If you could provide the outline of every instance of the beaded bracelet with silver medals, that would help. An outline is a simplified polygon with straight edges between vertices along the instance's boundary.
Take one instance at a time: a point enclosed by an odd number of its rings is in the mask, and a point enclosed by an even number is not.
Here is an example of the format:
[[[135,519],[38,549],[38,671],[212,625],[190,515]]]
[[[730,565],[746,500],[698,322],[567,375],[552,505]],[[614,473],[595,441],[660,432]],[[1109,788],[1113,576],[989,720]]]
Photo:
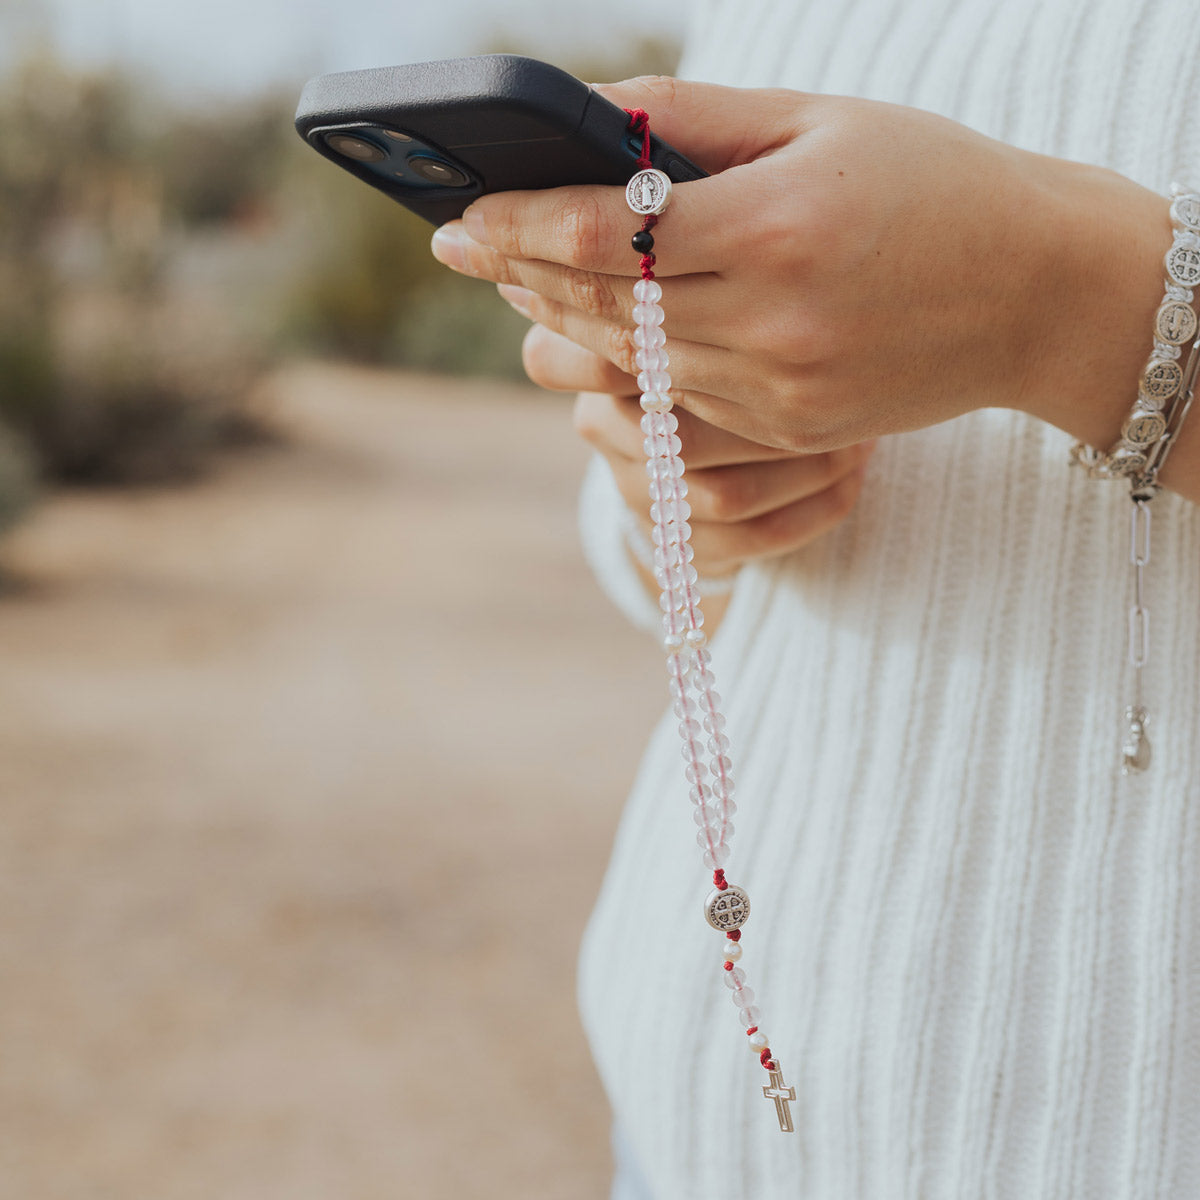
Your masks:
[[[1152,502],[1160,489],[1158,478],[1191,407],[1200,363],[1200,324],[1195,307],[1195,288],[1200,285],[1200,193],[1173,183],[1170,210],[1174,239],[1164,258],[1165,292],[1154,322],[1152,353],[1139,379],[1137,397],[1116,442],[1106,453],[1079,442],[1072,447],[1072,461],[1094,479],[1127,479],[1130,487],[1129,559],[1133,592],[1126,633],[1128,661],[1132,674],[1132,696],[1124,711],[1125,726],[1121,743],[1121,770],[1126,776],[1147,770],[1150,764],[1149,716],[1144,697],[1143,678],[1149,655],[1150,615],[1147,600],[1147,570],[1151,556]],[[1185,365],[1179,365],[1185,344],[1192,343]]]

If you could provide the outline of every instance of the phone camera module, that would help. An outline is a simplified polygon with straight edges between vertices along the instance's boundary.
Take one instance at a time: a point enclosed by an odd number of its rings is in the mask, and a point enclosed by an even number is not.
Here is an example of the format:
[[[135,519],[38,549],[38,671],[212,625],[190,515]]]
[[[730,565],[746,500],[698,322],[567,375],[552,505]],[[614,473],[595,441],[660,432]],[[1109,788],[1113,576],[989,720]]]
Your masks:
[[[373,163],[382,161],[388,156],[384,150],[371,141],[350,134],[336,133],[328,136],[326,142],[337,153],[359,162]]]
[[[427,182],[447,187],[460,187],[468,185],[471,181],[466,173],[454,166],[440,159],[421,156],[414,156],[408,159],[407,167],[415,174]]]

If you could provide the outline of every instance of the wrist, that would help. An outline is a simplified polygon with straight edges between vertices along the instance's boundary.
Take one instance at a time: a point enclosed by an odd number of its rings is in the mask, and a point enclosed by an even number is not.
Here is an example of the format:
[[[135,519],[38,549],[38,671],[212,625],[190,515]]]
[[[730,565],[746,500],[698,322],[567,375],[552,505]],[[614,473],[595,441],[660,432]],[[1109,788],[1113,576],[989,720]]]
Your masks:
[[[1052,259],[1045,268],[1041,302],[1031,306],[1041,331],[1029,333],[1040,353],[1030,355],[1031,370],[1018,408],[1065,431],[1087,445],[1103,450],[1115,444],[1138,394],[1138,382],[1154,345],[1154,319],[1164,295],[1164,257],[1173,244],[1169,200],[1112,172],[1066,162],[1055,164],[1054,178],[1046,191]],[[1183,428],[1160,481],[1194,499],[1200,479],[1200,442],[1190,421]]]
[[[1059,163],[1049,202],[1053,261],[1046,266],[1041,303],[1030,306],[1041,329],[1035,334],[1040,352],[1031,356],[1032,370],[1019,408],[1059,428],[1088,445],[1104,449],[1115,441],[1137,395],[1139,377],[1152,349],[1154,318],[1163,296],[1164,256],[1173,242],[1168,200],[1110,171],[1066,162]]]

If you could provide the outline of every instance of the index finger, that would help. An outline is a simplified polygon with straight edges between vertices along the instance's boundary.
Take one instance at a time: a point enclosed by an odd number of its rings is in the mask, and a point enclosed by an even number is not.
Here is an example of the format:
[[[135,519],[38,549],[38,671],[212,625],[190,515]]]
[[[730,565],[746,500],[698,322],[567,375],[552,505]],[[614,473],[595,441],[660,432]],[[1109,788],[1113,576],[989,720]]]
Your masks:
[[[631,237],[641,229],[642,219],[628,208],[623,189],[605,186],[574,186],[544,190],[495,193],[479,198],[462,216],[466,230],[473,239],[510,258],[545,261],[581,270],[628,277],[638,276],[639,253],[631,247]],[[722,221],[712,219],[700,220],[698,214],[715,179],[673,184],[672,201],[653,231],[656,275],[667,276],[719,271],[725,266],[730,252]]]

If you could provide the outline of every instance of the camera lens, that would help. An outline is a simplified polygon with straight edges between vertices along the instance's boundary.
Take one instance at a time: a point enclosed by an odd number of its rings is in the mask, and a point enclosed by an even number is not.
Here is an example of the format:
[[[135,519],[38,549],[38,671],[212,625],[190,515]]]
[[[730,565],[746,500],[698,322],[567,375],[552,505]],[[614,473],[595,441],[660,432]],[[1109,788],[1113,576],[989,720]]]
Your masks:
[[[417,175],[428,182],[448,187],[461,187],[470,183],[469,177],[458,168],[437,158],[414,156],[408,160],[408,167]]]
[[[368,140],[348,134],[337,133],[327,137],[327,144],[338,153],[359,162],[378,162],[384,160],[387,156],[384,150]]]

